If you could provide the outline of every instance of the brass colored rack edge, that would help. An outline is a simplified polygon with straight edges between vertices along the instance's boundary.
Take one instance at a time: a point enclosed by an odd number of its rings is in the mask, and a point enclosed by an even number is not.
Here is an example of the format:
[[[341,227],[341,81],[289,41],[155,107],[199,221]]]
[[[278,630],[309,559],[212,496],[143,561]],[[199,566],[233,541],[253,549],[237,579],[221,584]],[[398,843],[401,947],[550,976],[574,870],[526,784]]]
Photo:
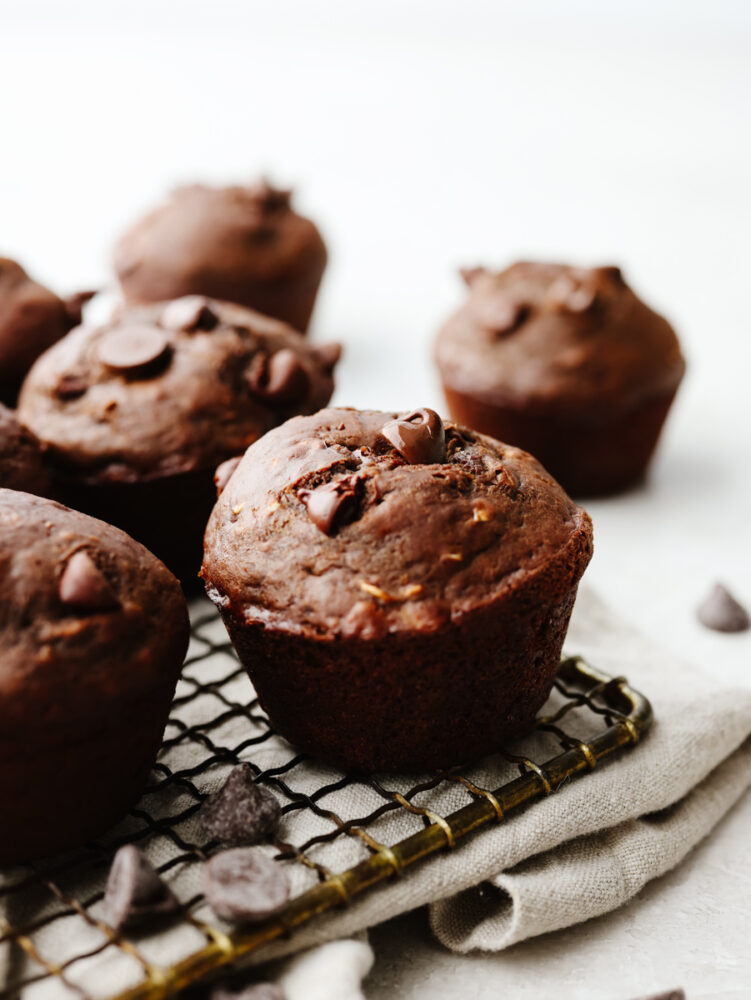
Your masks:
[[[346,903],[379,883],[401,874],[403,870],[445,849],[490,823],[503,821],[490,797],[478,797],[465,806],[392,846],[381,849],[344,873],[332,876],[292,900],[275,916],[250,928],[238,928],[225,935],[216,935],[203,947],[168,969],[157,969],[139,985],[115,996],[110,1000],[167,1000],[184,988],[195,985],[223,967],[291,933],[294,929],[327,912]],[[601,672],[579,657],[571,657],[562,661],[557,677],[574,684],[580,683],[583,676],[594,685],[612,684],[631,709],[626,713],[610,710],[614,722],[587,743],[577,745],[546,762],[544,772],[530,770],[490,794],[501,806],[503,819],[542,797],[555,791],[566,781],[591,771],[593,764],[638,741],[652,722],[652,709],[648,700],[624,681]]]

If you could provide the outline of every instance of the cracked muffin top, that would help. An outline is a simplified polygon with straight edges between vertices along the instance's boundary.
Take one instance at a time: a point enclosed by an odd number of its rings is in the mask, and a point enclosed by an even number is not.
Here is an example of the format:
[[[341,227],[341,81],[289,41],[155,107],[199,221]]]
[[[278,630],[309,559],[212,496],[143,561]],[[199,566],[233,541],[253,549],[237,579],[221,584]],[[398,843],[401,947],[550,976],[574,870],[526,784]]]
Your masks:
[[[130,482],[207,469],[238,453],[271,428],[295,414],[312,412],[327,404],[333,390],[332,372],[340,353],[338,345],[310,345],[289,326],[243,307],[193,295],[167,303],[121,308],[105,326],[77,328],[44,354],[28,374],[19,403],[19,416],[41,439],[58,469],[91,482]]]
[[[376,638],[389,632],[432,631],[510,593],[519,583],[564,557],[569,582],[580,575],[591,554],[591,521],[530,454],[446,422],[428,408],[404,414],[331,408],[310,416],[291,419],[252,445],[231,474],[220,477],[221,492],[207,527],[202,575],[211,599],[246,621],[315,636]]]
[[[479,267],[462,272],[470,291],[465,303],[443,326],[437,338],[436,358],[444,383],[455,391],[482,398],[490,404],[520,406],[544,413],[551,407],[576,411],[595,406],[599,413],[628,408],[652,396],[675,390],[686,368],[677,337],[671,325],[636,296],[616,267],[583,268],[532,262],[519,262],[496,274]]]

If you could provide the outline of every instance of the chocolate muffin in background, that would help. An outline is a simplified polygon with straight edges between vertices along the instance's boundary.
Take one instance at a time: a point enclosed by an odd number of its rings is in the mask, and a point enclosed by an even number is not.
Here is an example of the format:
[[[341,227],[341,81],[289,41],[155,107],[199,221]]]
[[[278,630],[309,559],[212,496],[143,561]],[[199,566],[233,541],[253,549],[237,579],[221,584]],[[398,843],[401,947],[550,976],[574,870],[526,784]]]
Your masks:
[[[220,188],[198,185],[177,188],[166,202],[148,214],[123,235],[115,247],[114,266],[126,301],[133,303],[161,301],[195,293],[235,302],[280,319],[302,332],[307,329],[327,259],[326,247],[315,224],[291,210],[289,191],[278,190],[263,181],[254,185]]]
[[[64,300],[32,279],[18,263],[8,258],[0,258],[0,401],[11,407],[15,405],[22,381],[35,359],[45,350],[81,321],[81,309],[91,294],[85,293]]]
[[[585,268],[524,262],[495,274],[479,268],[463,273],[470,290],[466,303],[443,326],[437,338],[436,357],[450,413],[455,419],[482,432],[513,443],[533,453],[570,493],[577,496],[609,495],[635,484],[643,475],[686,367],[677,338],[670,324],[641,301],[626,284],[618,267]]]
[[[19,422],[12,411],[0,404],[0,487],[31,493],[41,496],[52,496],[51,480],[43,456],[43,449],[36,436]]]
[[[0,827],[0,866],[74,848],[119,820],[141,793],[158,748],[189,637],[187,610],[178,582],[156,558],[119,530],[48,500],[12,490],[0,489],[0,604],[3,613],[0,634],[0,801],[3,805]]]
[[[440,419],[431,409],[402,414],[330,408],[311,416],[293,418],[251,446],[224,487],[207,526],[202,577],[274,727],[301,750],[343,766],[366,770],[409,770],[453,765],[493,751],[530,728],[552,685],[577,588],[593,549],[590,519],[529,454]]]
[[[122,308],[105,327],[76,329],[38,360],[25,382],[19,402],[19,415],[45,445],[60,498],[71,506],[118,525],[158,555],[183,582],[194,581],[201,563],[203,531],[215,499],[214,472],[218,464],[239,454],[267,430],[295,414],[313,412],[328,402],[333,390],[332,370],[339,356],[338,345],[312,346],[287,325],[238,306],[193,296],[167,303]]]

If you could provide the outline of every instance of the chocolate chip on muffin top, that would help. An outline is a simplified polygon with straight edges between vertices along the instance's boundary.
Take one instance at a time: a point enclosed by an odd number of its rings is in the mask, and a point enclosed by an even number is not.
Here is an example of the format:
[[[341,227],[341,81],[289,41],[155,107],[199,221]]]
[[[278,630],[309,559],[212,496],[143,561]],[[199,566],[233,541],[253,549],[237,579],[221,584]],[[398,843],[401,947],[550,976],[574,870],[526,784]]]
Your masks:
[[[315,635],[335,634],[372,636],[406,629],[431,630],[513,589],[518,575],[533,575],[566,545],[584,515],[539,464],[526,453],[444,421],[430,409],[400,414],[332,408],[288,421],[252,446],[226,483],[207,527],[203,572],[213,598],[249,621],[263,621],[280,628]]]
[[[121,309],[103,328],[78,328],[39,359],[24,386],[18,410],[47,446],[62,471],[98,482],[130,482],[216,467],[221,461],[239,453],[271,427],[295,413],[313,411],[327,402],[333,389],[332,370],[339,354],[334,345],[310,346],[291,327],[239,306],[192,296],[166,303]]]

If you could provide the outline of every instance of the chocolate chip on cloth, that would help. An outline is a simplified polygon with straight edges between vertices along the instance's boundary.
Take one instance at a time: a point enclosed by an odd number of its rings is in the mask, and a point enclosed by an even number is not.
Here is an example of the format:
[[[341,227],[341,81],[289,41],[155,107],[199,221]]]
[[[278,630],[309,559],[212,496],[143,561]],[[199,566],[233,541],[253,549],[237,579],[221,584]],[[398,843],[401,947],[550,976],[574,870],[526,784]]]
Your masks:
[[[200,565],[203,533],[215,496],[214,473],[220,463],[237,456],[266,431],[294,414],[313,412],[327,403],[333,390],[330,353],[308,343],[288,326],[236,305],[191,296],[174,302],[121,309],[104,328],[78,328],[39,359],[25,381],[18,412],[45,445],[60,497],[71,506],[118,525],[157,554],[185,582],[194,581]]]
[[[199,813],[199,820],[206,836],[223,844],[252,844],[274,835],[281,819],[281,806],[273,794],[255,782],[252,769],[249,764],[243,763],[233,769],[222,787],[205,801]]]
[[[52,489],[50,476],[46,466],[42,447],[36,436],[19,422],[12,411],[0,404],[0,487],[18,490],[43,496],[52,496]]]
[[[45,350],[61,338],[81,320],[81,310],[91,293],[81,293],[66,301],[32,279],[18,263],[6,258],[0,258],[0,402],[14,406],[23,379],[35,359]]]
[[[125,845],[116,852],[108,877],[104,899],[104,909],[106,922],[116,930],[134,927],[151,920],[176,913],[179,909],[179,903],[169,887],[164,883],[143,853],[133,845]]]
[[[5,803],[0,824],[0,865],[29,860],[78,846],[118,821],[131,807],[143,789],[158,748],[189,637],[187,608],[177,580],[151,553],[116,528],[44,498],[0,488],[0,802]]]
[[[732,633],[748,630],[750,624],[749,615],[745,608],[737,601],[724,585],[717,583],[697,609],[697,618],[705,627],[716,631]]]
[[[441,328],[436,342],[436,358],[450,412],[456,421],[530,451],[574,495],[610,494],[634,484],[643,475],[686,367],[672,326],[637,297],[616,267],[584,268],[521,261],[496,274],[479,267],[461,273],[470,290],[466,302]]]
[[[279,911],[288,900],[290,892],[288,874],[280,863],[270,859],[260,848],[240,847],[224,851],[213,856],[203,867],[203,888],[207,899],[215,914],[222,919],[235,923],[258,922]]]
[[[551,686],[579,579],[592,555],[591,522],[535,460],[526,453],[444,421],[430,409],[400,414],[334,408],[294,419],[268,433],[247,451],[223,489],[207,526],[202,576],[275,729],[302,750],[343,766],[365,769],[409,769],[450,765],[490,752],[529,727]]]
[[[235,302],[283,320],[302,332],[307,328],[327,258],[326,248],[314,223],[292,211],[289,191],[280,191],[264,181],[249,187],[216,188],[198,184],[177,189],[166,202],[137,222],[119,241],[114,251],[114,264],[124,296],[131,303],[153,302],[197,294]]]

